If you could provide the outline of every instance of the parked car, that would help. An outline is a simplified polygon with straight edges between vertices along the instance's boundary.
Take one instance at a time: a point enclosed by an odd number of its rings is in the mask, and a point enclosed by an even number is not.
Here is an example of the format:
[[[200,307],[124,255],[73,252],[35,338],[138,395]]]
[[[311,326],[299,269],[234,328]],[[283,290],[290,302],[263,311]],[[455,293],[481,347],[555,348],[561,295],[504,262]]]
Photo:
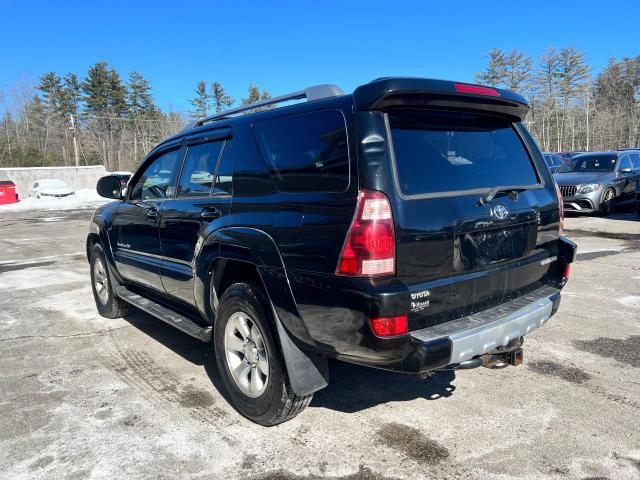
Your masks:
[[[11,204],[16,203],[20,200],[18,194],[16,190],[16,186],[14,182],[10,180],[0,180],[0,205]]]
[[[562,193],[565,210],[584,213],[598,213],[602,215],[609,215],[615,207],[628,204],[634,202],[636,186],[640,177],[640,150],[633,151],[629,150],[581,154],[575,157],[570,164],[560,168],[555,177]]]
[[[110,172],[109,175],[117,177],[120,181],[121,188],[123,191],[126,187],[128,181],[132,175],[132,173],[127,171],[117,171],[115,172]]]
[[[543,155],[546,164],[552,174],[555,174],[559,168],[565,164],[561,157],[554,153],[545,152]]]
[[[63,181],[59,179],[43,179],[34,183],[31,189],[30,196],[37,198],[48,197],[60,198],[74,195],[74,190]]]
[[[635,199],[636,203],[635,204],[636,213],[640,218],[640,180],[636,185]]]
[[[576,246],[562,235],[562,199],[535,141],[522,123],[529,109],[524,97],[508,91],[474,85],[414,78],[385,78],[360,86],[350,95],[331,85],[319,86],[223,112],[201,120],[154,148],[131,178],[126,196],[118,195],[118,179],[104,176],[96,186],[100,195],[117,200],[99,208],[92,217],[86,246],[97,310],[108,319],[123,316],[132,304],[202,341],[212,342],[221,379],[236,410],[259,424],[273,425],[295,417],[328,382],[327,357],[422,377],[433,371],[517,365],[523,361],[522,337],[543,324],[556,312]],[[307,100],[275,108],[278,102]],[[203,181],[202,170],[211,173],[211,181]]]

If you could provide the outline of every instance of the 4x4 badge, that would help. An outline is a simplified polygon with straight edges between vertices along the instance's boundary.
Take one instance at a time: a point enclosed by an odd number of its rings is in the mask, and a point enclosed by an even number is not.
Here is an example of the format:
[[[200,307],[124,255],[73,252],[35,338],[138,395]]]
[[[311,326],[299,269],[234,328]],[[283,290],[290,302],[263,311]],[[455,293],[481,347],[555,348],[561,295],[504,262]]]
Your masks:
[[[509,212],[505,206],[501,204],[498,204],[492,208],[492,214],[495,218],[499,220],[503,220],[507,218],[509,213]]]

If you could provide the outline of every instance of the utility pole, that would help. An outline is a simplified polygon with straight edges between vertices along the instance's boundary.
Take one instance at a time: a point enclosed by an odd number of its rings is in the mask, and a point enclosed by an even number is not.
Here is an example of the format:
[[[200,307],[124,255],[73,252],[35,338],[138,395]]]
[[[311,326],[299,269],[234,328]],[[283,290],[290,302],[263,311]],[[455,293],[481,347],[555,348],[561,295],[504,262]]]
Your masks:
[[[74,151],[75,164],[77,168],[79,165],[79,160],[78,147],[76,131],[75,123],[73,114],[69,114],[70,120],[70,130],[72,134],[72,139]]]

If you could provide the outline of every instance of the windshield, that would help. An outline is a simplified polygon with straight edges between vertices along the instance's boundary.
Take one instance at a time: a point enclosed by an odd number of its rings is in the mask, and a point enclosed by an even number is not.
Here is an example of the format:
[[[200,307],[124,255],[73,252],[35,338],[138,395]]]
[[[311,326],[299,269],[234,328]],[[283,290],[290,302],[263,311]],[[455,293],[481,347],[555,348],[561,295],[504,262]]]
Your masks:
[[[51,179],[47,180],[42,180],[38,182],[40,186],[40,187],[55,188],[67,188],[67,186],[62,180],[54,179]]]
[[[562,167],[558,172],[562,173],[599,172],[613,171],[618,157],[604,156],[589,156],[583,158],[577,157],[569,164]]]
[[[403,194],[414,195],[485,189],[502,186],[523,187],[537,185],[538,179],[533,164],[512,124],[507,121],[480,115],[462,113],[427,111],[394,113],[389,115],[398,178]]]

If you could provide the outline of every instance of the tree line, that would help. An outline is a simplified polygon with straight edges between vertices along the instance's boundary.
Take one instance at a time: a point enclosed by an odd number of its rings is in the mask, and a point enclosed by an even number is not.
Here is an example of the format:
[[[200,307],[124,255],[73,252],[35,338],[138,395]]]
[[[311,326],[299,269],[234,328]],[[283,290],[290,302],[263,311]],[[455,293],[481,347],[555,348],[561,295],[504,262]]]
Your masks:
[[[534,60],[523,52],[513,49],[509,53],[497,48],[488,51],[486,68],[476,74],[476,81],[487,85],[506,88],[520,93],[528,99],[531,108],[526,121],[528,127],[545,151],[563,151],[567,150],[594,151],[640,146],[640,55],[619,60],[611,58],[605,68],[594,77],[585,53],[572,46],[559,49],[547,48]]]
[[[91,66],[82,78],[74,73],[47,72],[34,84],[24,79],[0,91],[0,167],[102,164],[109,170],[132,170],[155,144],[182,129],[191,120],[225,110],[236,103],[219,81],[198,81],[186,115],[171,108],[163,109],[156,104],[150,83],[139,71],[130,72],[124,80],[118,71],[102,60]],[[612,58],[602,71],[594,76],[585,54],[574,46],[559,49],[549,48],[534,59],[515,49],[508,52],[496,48],[488,51],[486,68],[476,75],[476,82],[521,92],[528,100],[531,107],[526,123],[544,150],[554,151],[573,150],[603,150],[640,145],[640,55],[619,60]],[[269,92],[251,84],[239,103],[245,105],[272,97]]]
[[[24,79],[0,91],[0,167],[56,166],[102,164],[110,171],[133,169],[155,144],[185,127],[189,121],[230,107],[236,102],[225,90],[221,83],[201,81],[197,83],[188,116],[172,109],[163,110],[156,104],[150,83],[140,72],[132,71],[124,81],[116,69],[103,60],[90,67],[83,79],[73,72],[61,76],[55,72],[47,72],[34,84]],[[245,104],[272,97],[270,93],[250,84],[247,97],[240,100]]]

